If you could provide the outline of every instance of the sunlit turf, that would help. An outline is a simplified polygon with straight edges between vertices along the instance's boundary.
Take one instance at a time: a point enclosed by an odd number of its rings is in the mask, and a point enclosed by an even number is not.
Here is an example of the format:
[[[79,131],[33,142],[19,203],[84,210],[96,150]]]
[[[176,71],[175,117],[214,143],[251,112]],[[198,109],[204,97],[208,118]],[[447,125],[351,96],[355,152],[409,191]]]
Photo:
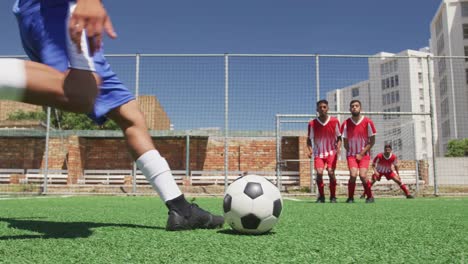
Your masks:
[[[468,261],[468,198],[422,198],[411,200],[390,198],[386,199],[377,199],[375,204],[365,204],[361,199],[354,204],[345,204],[342,197],[337,204],[315,204],[311,198],[298,201],[286,200],[279,224],[269,234],[257,236],[241,235],[232,232],[228,225],[219,230],[202,230],[178,232],[168,232],[164,230],[167,213],[165,206],[157,197],[75,197],[61,198],[47,197],[20,199],[0,200],[0,263],[404,263],[461,263]],[[218,214],[222,214],[222,198],[197,198],[196,202],[201,206]]]

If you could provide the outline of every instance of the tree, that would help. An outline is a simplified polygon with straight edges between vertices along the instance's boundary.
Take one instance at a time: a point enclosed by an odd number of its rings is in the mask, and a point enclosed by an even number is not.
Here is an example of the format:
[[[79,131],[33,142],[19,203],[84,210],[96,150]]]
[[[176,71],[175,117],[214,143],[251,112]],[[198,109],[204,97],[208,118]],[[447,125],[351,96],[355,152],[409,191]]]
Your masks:
[[[466,139],[454,140],[450,140],[448,143],[447,151],[445,155],[447,157],[467,157],[468,155],[468,138],[464,138]]]
[[[118,126],[113,120],[108,120],[104,125],[100,126],[96,125],[93,121],[83,114],[79,114],[73,113],[56,110],[51,112],[51,122],[52,126],[56,128],[60,128],[66,130],[119,130]],[[31,112],[27,112],[20,110],[14,112],[8,116],[7,120],[34,120],[41,121],[45,123],[47,119],[46,113],[43,111]]]

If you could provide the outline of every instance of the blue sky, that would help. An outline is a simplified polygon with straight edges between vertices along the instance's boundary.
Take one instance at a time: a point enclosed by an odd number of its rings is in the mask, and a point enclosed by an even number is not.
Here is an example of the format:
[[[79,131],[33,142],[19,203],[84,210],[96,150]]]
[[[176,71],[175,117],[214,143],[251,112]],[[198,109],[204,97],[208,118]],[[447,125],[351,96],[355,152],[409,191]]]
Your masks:
[[[108,9],[119,37],[115,40],[106,40],[105,49],[107,54],[123,53],[192,54],[255,53],[293,54],[374,54],[381,51],[396,52],[407,49],[418,49],[428,45],[430,22],[441,0],[307,0],[238,0],[234,1],[216,0],[176,0],[166,1],[144,0],[107,0]],[[311,114],[315,112],[315,62],[313,58],[245,58],[235,57],[230,59],[230,128],[245,130],[274,130],[275,113],[286,113]],[[142,58],[140,93],[156,95],[169,116],[176,129],[194,129],[202,127],[224,127],[224,62],[222,57],[202,58]],[[329,90],[343,87],[366,79],[368,74],[367,59],[345,59],[323,58],[321,62],[321,97]],[[15,19],[11,12],[13,1],[0,0],[0,28],[3,37],[0,47],[0,55],[23,54],[18,36]],[[114,70],[132,91],[135,87],[134,58],[108,58]]]
[[[167,1],[145,0],[128,1],[124,0],[107,0],[107,5],[119,36],[117,41],[107,41],[106,48],[107,53],[278,53],[307,53],[372,54],[382,50],[394,52],[409,48],[416,49],[428,45],[429,31],[429,24],[441,0],[354,0],[242,0],[231,1],[221,0],[175,0]],[[14,18],[10,12],[13,0],[1,0],[0,5],[0,30],[2,34],[2,43],[0,47],[0,54],[22,54]]]

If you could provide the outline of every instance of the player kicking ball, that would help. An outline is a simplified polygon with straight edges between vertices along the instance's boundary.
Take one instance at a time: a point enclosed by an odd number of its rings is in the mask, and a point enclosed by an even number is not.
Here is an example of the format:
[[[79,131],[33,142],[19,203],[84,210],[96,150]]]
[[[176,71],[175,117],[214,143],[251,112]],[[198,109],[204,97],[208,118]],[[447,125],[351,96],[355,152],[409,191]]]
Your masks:
[[[319,196],[316,202],[321,203],[325,202],[323,175],[324,168],[326,167],[330,181],[330,203],[336,203],[336,183],[335,172],[338,156],[340,155],[341,143],[340,123],[336,117],[329,116],[328,113],[329,108],[327,100],[319,100],[316,105],[319,116],[308,123],[308,136],[307,140],[308,156],[310,158],[314,157],[314,166],[317,174],[316,181],[318,188]]]
[[[374,172],[372,176],[372,185],[374,185],[376,181],[380,181],[382,176],[385,176],[387,180],[392,180],[399,185],[405,194],[406,198],[410,199],[414,198],[410,193],[407,187],[401,180],[399,176],[398,165],[398,159],[396,155],[392,151],[392,146],[388,144],[384,146],[384,152],[377,155],[374,159],[372,165]],[[361,198],[365,198],[365,193],[361,194]]]
[[[170,231],[204,228],[209,229],[222,227],[225,218],[210,213],[187,201],[177,185],[167,162],[155,148],[143,115],[139,108],[135,98],[112,70],[102,51],[102,36],[104,32],[112,38],[117,36],[101,0],[16,0],[13,10],[18,22],[20,35],[24,49],[31,61],[12,59],[0,59],[0,98],[34,104],[55,107],[68,111],[86,114],[98,124],[102,124],[109,118],[115,121],[122,130],[131,154],[148,181],[167,206],[169,213],[166,229]]]

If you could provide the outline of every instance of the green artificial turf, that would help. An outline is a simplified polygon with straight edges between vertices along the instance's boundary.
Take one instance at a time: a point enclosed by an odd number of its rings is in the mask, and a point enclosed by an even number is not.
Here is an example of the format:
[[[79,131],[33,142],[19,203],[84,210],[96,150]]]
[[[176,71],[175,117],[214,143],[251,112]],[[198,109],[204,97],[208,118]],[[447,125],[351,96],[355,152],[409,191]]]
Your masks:
[[[377,199],[375,204],[365,204],[362,199],[353,204],[345,204],[341,198],[338,204],[315,204],[312,200],[284,201],[284,208],[278,225],[269,234],[257,236],[242,235],[232,232],[228,225],[219,230],[202,230],[178,232],[168,232],[164,230],[167,214],[164,204],[155,197],[75,197],[61,198],[48,197],[22,199],[0,200],[0,263],[463,263],[468,261],[468,198],[459,198]],[[222,198],[199,198],[195,201],[201,206],[218,214],[222,214]]]

